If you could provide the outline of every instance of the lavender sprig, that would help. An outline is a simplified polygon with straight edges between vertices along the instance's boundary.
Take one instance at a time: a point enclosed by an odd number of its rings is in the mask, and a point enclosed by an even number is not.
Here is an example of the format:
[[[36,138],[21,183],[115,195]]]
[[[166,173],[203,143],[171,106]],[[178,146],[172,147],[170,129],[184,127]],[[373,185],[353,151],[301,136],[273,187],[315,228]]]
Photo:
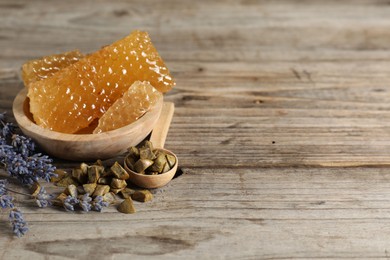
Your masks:
[[[0,179],[0,196],[1,196],[7,193],[8,190],[6,186],[8,185],[8,181],[4,179]]]
[[[26,223],[20,210],[15,207],[13,203],[13,197],[7,194],[8,190],[6,186],[9,184],[6,180],[0,180],[0,204],[1,208],[6,209],[4,208],[9,208],[11,209],[9,215],[9,220],[12,226],[14,234],[19,237],[20,237],[27,233],[28,231],[27,223]]]
[[[13,134],[11,138],[11,144],[14,149],[17,153],[19,153],[24,157],[29,157],[32,152],[35,151],[35,144],[31,139],[21,135]]]
[[[14,206],[13,202],[12,204],[13,198],[13,197],[7,194],[8,192],[8,191],[6,187],[8,185],[8,181],[6,180],[0,180],[0,207],[4,209],[9,208],[13,208]]]
[[[49,182],[51,177],[56,176],[55,172],[56,168],[52,164],[52,160],[47,156],[35,152],[35,144],[29,137],[17,134],[17,127],[13,124],[9,122],[6,122],[5,113],[0,113],[0,165],[7,171],[9,175],[16,178],[24,185],[28,185],[29,186],[41,179]],[[27,225],[23,218],[23,214],[14,206],[12,196],[8,195],[7,182],[6,180],[0,180],[0,206],[3,208],[10,208],[11,210],[9,216],[15,234],[19,237],[25,234],[28,230]],[[37,206],[43,207],[51,205],[51,196],[42,188],[36,197]]]
[[[67,196],[63,202],[63,207],[68,211],[74,211],[76,210],[76,206],[79,206],[84,212],[88,212],[91,210],[101,212],[104,207],[108,207],[109,205],[110,204],[105,201],[104,201],[102,196],[96,196],[93,200],[90,196],[88,192],[81,197],[77,198],[73,196],[69,195]]]
[[[9,219],[12,225],[14,234],[19,237],[20,237],[26,234],[28,231],[27,223],[25,221],[22,212],[16,208],[14,208],[10,211],[9,215]]]
[[[13,208],[14,206],[13,202],[12,204],[13,198],[13,197],[9,195],[4,195],[0,196],[0,207],[4,209],[7,208]]]
[[[31,185],[41,179],[49,181],[51,177],[56,176],[55,171],[56,167],[52,165],[52,160],[48,156],[36,153],[35,148],[36,148],[34,142],[29,138],[16,133],[16,126],[11,123],[5,121],[5,113],[1,113],[0,118],[0,163],[3,164],[8,173],[20,181],[24,185]]]
[[[92,202],[92,206],[93,210],[100,212],[102,211],[103,207],[108,207],[109,204],[105,201],[104,201],[102,196],[96,196],[94,200]]]
[[[9,175],[17,179],[22,185],[30,186],[42,179],[49,182],[51,178],[58,175],[55,173],[56,167],[51,163],[54,161],[47,156],[36,152],[36,146],[32,139],[17,133],[17,127],[13,124],[6,121],[5,113],[0,113],[0,167],[2,167],[7,171]],[[12,225],[14,234],[19,237],[24,235],[29,230],[20,210],[15,207],[13,203],[13,197],[8,195],[8,191],[33,197],[39,207],[46,207],[52,205],[53,196],[47,193],[45,189],[41,187],[38,192],[33,195],[26,194],[11,190],[6,187],[9,182],[0,179],[0,208],[10,208],[9,219]],[[93,210],[101,212],[103,208],[110,204],[103,200],[103,196],[98,196],[93,199],[88,193],[81,197],[67,196],[63,202],[64,208],[68,211],[74,211],[76,206],[87,212]]]
[[[52,199],[55,197],[51,194],[48,194],[45,189],[44,187],[40,187],[40,189],[38,193],[35,198],[36,200],[37,205],[42,208],[45,207],[51,206],[52,204]]]
[[[64,201],[63,204],[64,208],[68,211],[73,211],[75,210],[74,207],[79,204],[79,200],[75,197],[68,195]]]
[[[14,133],[16,128],[13,124],[8,122],[2,121],[2,136],[7,139],[11,138],[13,134]]]
[[[79,204],[83,211],[88,212],[90,211],[92,207],[91,203],[92,199],[89,195],[89,193],[85,193],[87,194],[84,194],[79,202]]]
[[[42,179],[49,182],[51,177],[56,176],[55,171],[56,167],[51,164],[52,160],[48,156],[37,153],[27,157],[20,153],[15,152],[15,151],[8,147],[8,145],[4,145],[0,149],[0,162],[2,162],[10,176],[14,177],[20,181],[24,185],[31,185],[36,182]]]

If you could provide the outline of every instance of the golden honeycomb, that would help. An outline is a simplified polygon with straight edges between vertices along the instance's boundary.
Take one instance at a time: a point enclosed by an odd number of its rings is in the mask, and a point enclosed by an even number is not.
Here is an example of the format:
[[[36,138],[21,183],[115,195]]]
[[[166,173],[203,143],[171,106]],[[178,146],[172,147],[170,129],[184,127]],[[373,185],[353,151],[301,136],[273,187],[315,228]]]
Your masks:
[[[98,125],[92,133],[99,133],[108,131],[116,129],[122,127],[131,123],[139,119],[142,115],[148,111],[162,99],[162,94],[153,87],[150,83],[146,81],[145,82],[136,81],[132,85],[128,90],[121,98],[117,99],[114,103],[103,115],[98,121]]]
[[[166,66],[155,48],[146,32],[134,31],[130,35],[83,58],[45,79],[31,83],[27,93],[30,100],[30,110],[37,124],[51,130],[66,133],[75,133],[89,125],[96,119],[101,117],[117,99],[121,97],[135,81],[147,81],[160,92],[164,93],[170,90],[175,84]]]
[[[29,61],[23,64],[22,69],[22,78],[26,87],[27,87],[33,82],[48,78],[57,72],[70,65],[80,60],[84,55],[78,50],[74,50],[68,52],[46,56],[39,59]]]

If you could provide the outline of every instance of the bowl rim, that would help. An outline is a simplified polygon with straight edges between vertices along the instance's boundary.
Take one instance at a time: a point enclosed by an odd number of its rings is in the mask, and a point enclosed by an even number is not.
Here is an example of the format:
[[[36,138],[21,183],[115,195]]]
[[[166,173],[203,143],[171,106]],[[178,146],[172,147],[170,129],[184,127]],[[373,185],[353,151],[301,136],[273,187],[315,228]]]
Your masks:
[[[134,171],[130,169],[127,165],[126,160],[129,155],[126,155],[123,160],[124,161],[124,165],[127,172],[143,178],[152,178],[150,179],[156,178],[154,179],[160,178],[164,176],[165,178],[165,175],[172,174],[171,171],[178,167],[178,159],[176,154],[171,151],[164,148],[156,148],[154,149],[161,150],[167,152],[175,157],[175,163],[173,167],[168,171],[160,174],[155,175],[151,175],[141,174]],[[176,170],[175,173],[176,175]]]
[[[126,171],[129,175],[128,181],[129,181],[137,186],[142,188],[151,189],[160,188],[168,184],[175,176],[178,168],[178,164],[176,160],[176,163],[174,167],[170,170],[164,173],[156,175],[145,175],[139,174],[129,169],[126,163],[124,163],[124,167]]]
[[[117,129],[112,130],[105,132],[94,134],[75,134],[63,133],[47,129],[39,126],[35,123],[30,120],[26,115],[24,111],[24,103],[27,97],[27,89],[23,88],[16,96],[13,102],[12,110],[16,121],[20,127],[45,138],[60,141],[74,141],[75,139],[85,141],[101,141],[110,138],[122,135],[132,131],[134,129],[134,125],[139,125],[153,117],[153,113],[150,112],[153,110],[159,110],[158,112],[160,115],[162,109],[163,101],[163,96],[159,101],[153,108],[142,115],[139,119],[132,123]]]

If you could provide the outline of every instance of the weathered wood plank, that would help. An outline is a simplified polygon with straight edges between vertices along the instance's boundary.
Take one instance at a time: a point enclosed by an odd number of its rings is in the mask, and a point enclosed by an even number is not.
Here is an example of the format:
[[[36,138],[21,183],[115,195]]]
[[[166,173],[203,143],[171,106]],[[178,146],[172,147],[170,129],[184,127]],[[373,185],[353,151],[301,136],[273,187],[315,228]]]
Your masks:
[[[306,1],[298,0],[264,1],[243,0],[191,1],[86,1],[0,0],[0,111],[11,113],[12,99],[22,87],[18,69],[25,60],[77,48],[85,52],[90,52],[127,34],[134,29],[147,30],[178,82],[176,89],[166,95],[166,99],[175,103],[176,110],[165,146],[177,154],[184,174],[162,189],[155,190],[155,199],[149,203],[136,203],[138,212],[133,215],[119,214],[113,206],[102,213],[74,214],[55,209],[38,209],[21,196],[16,196],[30,226],[31,232],[22,239],[13,239],[8,227],[6,211],[0,213],[0,259],[64,259],[75,258],[118,259],[158,257],[164,259],[180,258],[193,259],[235,258],[254,259],[329,258],[388,258],[390,253],[387,233],[390,222],[389,192],[390,132],[389,118],[390,32],[389,3],[385,0]],[[57,165],[68,169],[76,163],[56,160]],[[55,186],[45,184],[49,191],[60,192]]]
[[[66,213],[61,210],[22,208],[26,213],[34,236],[28,236],[22,239],[9,240],[7,235],[0,237],[0,244],[7,245],[2,252],[2,257],[21,256],[27,255],[40,258],[44,255],[63,256],[78,258],[93,257],[104,259],[112,255],[119,258],[159,256],[163,258],[182,257],[186,256],[192,259],[199,257],[211,257],[207,252],[221,254],[221,258],[326,258],[333,259],[360,256],[367,258],[375,258],[386,257],[389,246],[386,231],[390,222],[389,216],[388,191],[390,187],[388,170],[383,168],[327,169],[289,168],[252,170],[243,168],[238,169],[221,168],[217,169],[188,170],[186,174],[174,180],[168,186],[156,192],[154,201],[145,204],[137,203],[138,214],[130,215],[118,214],[112,207],[103,213],[78,214]],[[102,241],[107,245],[100,249]]]

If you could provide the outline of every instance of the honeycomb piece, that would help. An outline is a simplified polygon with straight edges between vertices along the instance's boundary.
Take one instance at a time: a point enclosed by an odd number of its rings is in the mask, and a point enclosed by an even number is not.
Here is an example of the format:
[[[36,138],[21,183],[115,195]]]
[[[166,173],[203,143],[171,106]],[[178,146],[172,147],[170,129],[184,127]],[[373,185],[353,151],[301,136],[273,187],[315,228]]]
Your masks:
[[[165,92],[171,89],[175,84],[167,68],[152,43],[146,32],[135,31],[128,36],[88,56],[56,73],[51,77],[31,84],[28,93],[30,100],[30,109],[37,124],[45,128],[64,133],[74,133],[83,128],[87,127],[93,120],[102,116],[114,102],[124,94],[132,83],[138,80],[149,81],[158,91]]]
[[[43,57],[39,59],[31,60],[27,62],[22,65],[22,78],[26,87],[28,87],[32,83],[39,80],[47,78],[51,76],[55,73],[68,66],[80,60],[84,55],[77,50],[72,51]]]
[[[162,94],[147,82],[136,81],[123,96],[123,97],[116,100],[116,101],[99,120],[97,128],[92,133],[99,133],[108,131],[116,129],[122,127],[131,123],[135,121],[139,118],[146,112],[149,110],[162,99]]]

